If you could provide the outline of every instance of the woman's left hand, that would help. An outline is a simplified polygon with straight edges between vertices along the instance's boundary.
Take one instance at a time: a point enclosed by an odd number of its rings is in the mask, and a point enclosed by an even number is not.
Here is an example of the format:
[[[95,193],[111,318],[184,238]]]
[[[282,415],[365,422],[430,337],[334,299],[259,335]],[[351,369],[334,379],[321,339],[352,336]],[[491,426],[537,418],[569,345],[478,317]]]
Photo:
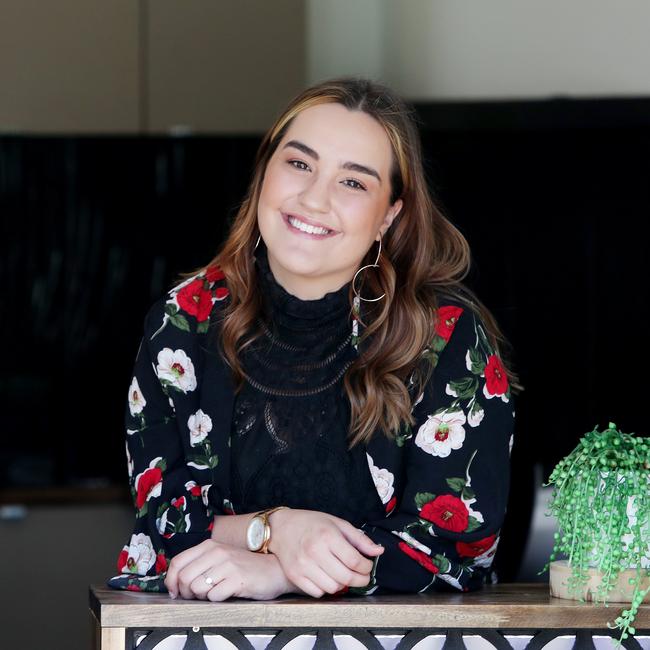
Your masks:
[[[298,591],[294,585],[287,579],[276,557],[271,554],[262,554],[248,551],[209,539],[180,553],[171,560],[164,583],[171,595],[175,594],[187,599],[197,599],[215,601],[222,601],[232,597],[240,597],[261,600],[273,599],[282,594]],[[212,584],[205,583],[206,577],[212,578]]]

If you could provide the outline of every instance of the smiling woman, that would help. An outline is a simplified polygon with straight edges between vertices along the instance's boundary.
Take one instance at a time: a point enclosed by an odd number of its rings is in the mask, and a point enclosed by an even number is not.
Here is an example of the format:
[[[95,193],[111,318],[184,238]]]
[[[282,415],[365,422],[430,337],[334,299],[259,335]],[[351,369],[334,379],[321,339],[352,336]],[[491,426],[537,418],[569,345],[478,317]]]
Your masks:
[[[113,588],[167,592],[173,597],[221,600],[234,596],[268,600],[286,592],[311,595],[477,589],[489,578],[507,501],[517,379],[501,358],[502,336],[491,314],[462,282],[470,265],[467,241],[433,204],[424,177],[419,140],[412,109],[387,87],[364,79],[340,78],[309,87],[291,102],[260,144],[251,184],[227,239],[214,259],[188,276],[150,308],[130,390],[126,420],[128,473],[136,512],[134,529],[118,560],[118,574],[107,582]]]

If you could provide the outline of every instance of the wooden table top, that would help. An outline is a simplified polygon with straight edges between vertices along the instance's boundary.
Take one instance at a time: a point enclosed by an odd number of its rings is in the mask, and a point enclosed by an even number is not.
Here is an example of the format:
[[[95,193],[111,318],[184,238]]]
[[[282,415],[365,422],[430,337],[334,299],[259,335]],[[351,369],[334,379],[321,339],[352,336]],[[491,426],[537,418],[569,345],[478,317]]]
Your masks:
[[[90,585],[90,607],[102,627],[220,627],[244,629],[282,629],[300,627],[384,629],[445,628],[538,629],[564,628],[571,629],[605,629],[627,605],[613,602],[609,607],[550,597],[548,584],[502,584],[485,586],[481,591],[466,593],[403,594],[359,597],[325,597],[320,599],[287,596],[271,601],[233,599],[223,602],[191,600],[171,600],[168,595],[117,590],[99,585]],[[650,604],[642,604],[634,626],[638,631],[650,629]]]

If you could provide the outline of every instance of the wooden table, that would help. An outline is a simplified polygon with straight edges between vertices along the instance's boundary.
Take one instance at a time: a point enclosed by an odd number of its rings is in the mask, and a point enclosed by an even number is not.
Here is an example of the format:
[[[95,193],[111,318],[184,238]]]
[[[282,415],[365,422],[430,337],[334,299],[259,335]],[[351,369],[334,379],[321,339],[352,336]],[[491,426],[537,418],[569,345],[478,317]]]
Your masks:
[[[349,647],[382,650],[382,635],[400,635],[395,650],[410,650],[415,644],[429,636],[445,635],[443,650],[461,650],[469,645],[464,637],[482,638],[499,650],[512,650],[509,636],[526,638],[526,644],[517,643],[516,647],[538,650],[556,637],[569,634],[575,637],[575,649],[595,650],[592,637],[612,634],[607,627],[625,606],[613,603],[608,607],[550,597],[547,584],[504,584],[485,587],[482,591],[469,593],[440,593],[311,599],[304,597],[285,597],[272,601],[231,600],[221,603],[192,600],[171,600],[167,595],[113,590],[103,586],[90,586],[91,622],[95,631],[95,648],[103,650],[130,650],[142,636],[137,649],[142,650],[172,646],[162,641],[166,638],[181,635],[187,638],[179,647],[194,650],[217,647],[233,649],[224,639],[231,642],[239,650],[254,650],[248,636],[266,634],[274,638],[268,650],[280,650],[299,635],[314,635],[316,650],[335,649],[334,636],[345,635],[360,643]],[[629,650],[650,649],[650,604],[640,606],[636,622],[636,639],[632,638],[625,644]]]

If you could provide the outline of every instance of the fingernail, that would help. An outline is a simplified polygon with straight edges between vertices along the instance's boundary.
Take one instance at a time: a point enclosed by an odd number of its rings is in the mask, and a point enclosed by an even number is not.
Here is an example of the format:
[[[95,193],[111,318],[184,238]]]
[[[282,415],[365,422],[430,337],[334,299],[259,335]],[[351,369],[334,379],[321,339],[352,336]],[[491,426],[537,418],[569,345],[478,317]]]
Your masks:
[[[173,592],[169,592],[169,594],[170,598],[175,599],[176,599],[177,595],[177,594]]]

